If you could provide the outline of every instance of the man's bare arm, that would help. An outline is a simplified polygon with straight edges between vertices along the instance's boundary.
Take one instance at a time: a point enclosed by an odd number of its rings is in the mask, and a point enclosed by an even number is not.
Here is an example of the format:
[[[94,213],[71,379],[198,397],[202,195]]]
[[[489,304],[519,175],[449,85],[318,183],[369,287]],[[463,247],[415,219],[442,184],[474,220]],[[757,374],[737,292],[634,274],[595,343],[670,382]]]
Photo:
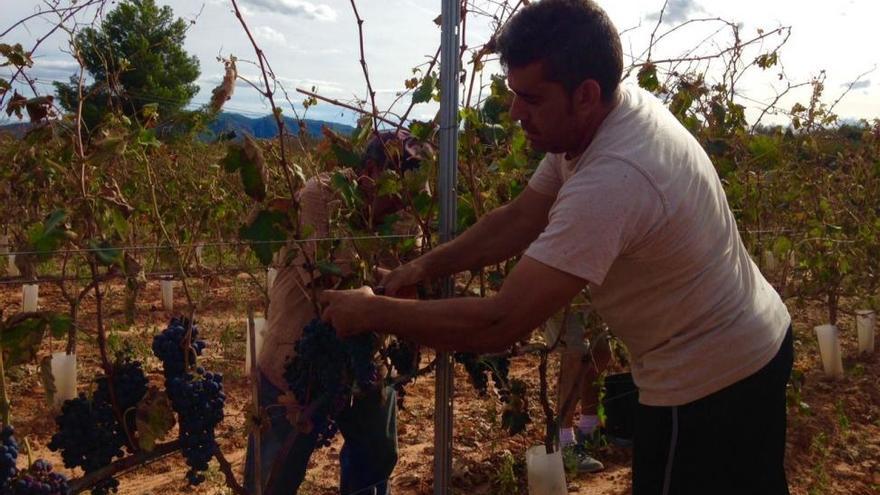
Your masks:
[[[483,217],[474,225],[452,241],[437,247],[425,255],[391,272],[382,282],[389,295],[394,295],[400,288],[413,285],[421,281],[453,274],[503,261],[524,250],[531,242],[535,240],[547,225],[549,212],[556,198],[539,193],[527,186],[524,191],[511,202],[492,211]]]
[[[327,306],[322,317],[331,323],[341,337],[367,331],[388,332],[433,348],[483,353],[503,350],[522,338],[559,309],[584,288],[588,281],[544,264],[526,256],[516,266],[506,279],[499,293],[485,298],[470,297],[423,301],[377,296],[367,287],[345,291],[325,291],[320,298]]]

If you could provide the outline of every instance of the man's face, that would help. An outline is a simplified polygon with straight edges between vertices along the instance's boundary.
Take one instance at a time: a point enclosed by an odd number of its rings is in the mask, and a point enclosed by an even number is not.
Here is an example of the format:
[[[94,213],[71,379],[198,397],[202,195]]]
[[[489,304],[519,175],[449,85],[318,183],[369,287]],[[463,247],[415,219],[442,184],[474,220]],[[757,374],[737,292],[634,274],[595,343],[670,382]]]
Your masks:
[[[539,61],[526,66],[517,68],[509,68],[507,76],[509,86],[515,95],[509,111],[511,118],[520,122],[532,147],[540,151],[558,153],[569,152],[576,148],[581,137],[578,113],[571,96],[561,83],[547,80],[544,75],[543,64]]]

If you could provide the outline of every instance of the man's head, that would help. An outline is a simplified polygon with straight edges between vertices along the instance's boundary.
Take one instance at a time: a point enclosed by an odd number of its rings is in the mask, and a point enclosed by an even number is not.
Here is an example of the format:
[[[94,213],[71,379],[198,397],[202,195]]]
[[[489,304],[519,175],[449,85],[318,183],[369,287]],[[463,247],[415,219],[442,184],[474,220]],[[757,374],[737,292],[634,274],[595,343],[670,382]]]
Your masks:
[[[509,85],[516,95],[510,111],[512,118],[520,121],[530,140],[536,148],[554,152],[570,152],[577,148],[586,126],[613,105],[623,68],[622,51],[619,34],[605,12],[591,0],[543,0],[526,7],[511,19],[498,38],[497,45],[502,65],[507,69]]]
[[[371,205],[374,224],[382,221],[384,216],[399,210],[403,205],[399,197],[393,196],[382,196],[377,193],[376,183],[386,170],[394,170],[402,174],[407,171],[417,169],[420,165],[424,151],[423,146],[405,130],[396,132],[390,131],[384,131],[373,134],[368,143],[360,166],[358,170],[358,180],[359,188],[366,202]]]

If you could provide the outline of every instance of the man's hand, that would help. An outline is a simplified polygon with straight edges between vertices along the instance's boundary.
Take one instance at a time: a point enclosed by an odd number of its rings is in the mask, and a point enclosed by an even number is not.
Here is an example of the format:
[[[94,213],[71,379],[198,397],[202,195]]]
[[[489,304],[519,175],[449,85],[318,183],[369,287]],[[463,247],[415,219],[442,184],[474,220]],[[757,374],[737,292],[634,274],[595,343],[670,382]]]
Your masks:
[[[370,315],[375,309],[370,306],[376,296],[370,287],[365,286],[358,289],[350,290],[326,290],[321,293],[319,300],[325,307],[322,313],[322,320],[331,324],[340,338],[346,337],[368,331],[375,330],[370,323]]]
[[[380,286],[384,287],[385,294],[389,296],[404,298],[415,298],[417,293],[416,285],[427,278],[427,274],[418,259],[394,269],[383,276]]]

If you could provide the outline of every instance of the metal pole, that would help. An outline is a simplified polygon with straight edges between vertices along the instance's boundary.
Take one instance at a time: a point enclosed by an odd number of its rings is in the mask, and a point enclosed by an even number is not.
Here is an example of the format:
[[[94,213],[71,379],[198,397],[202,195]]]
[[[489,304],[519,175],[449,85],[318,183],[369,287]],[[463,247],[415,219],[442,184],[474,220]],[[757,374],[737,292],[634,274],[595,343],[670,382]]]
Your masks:
[[[440,84],[441,91],[439,197],[440,201],[440,243],[453,240],[457,222],[457,195],[458,105],[459,48],[460,0],[442,0]],[[448,352],[439,352],[437,358],[435,391],[434,482],[434,495],[444,495],[449,494],[452,468],[453,366],[451,356]],[[453,279],[449,277],[443,281],[442,297],[453,296]]]

